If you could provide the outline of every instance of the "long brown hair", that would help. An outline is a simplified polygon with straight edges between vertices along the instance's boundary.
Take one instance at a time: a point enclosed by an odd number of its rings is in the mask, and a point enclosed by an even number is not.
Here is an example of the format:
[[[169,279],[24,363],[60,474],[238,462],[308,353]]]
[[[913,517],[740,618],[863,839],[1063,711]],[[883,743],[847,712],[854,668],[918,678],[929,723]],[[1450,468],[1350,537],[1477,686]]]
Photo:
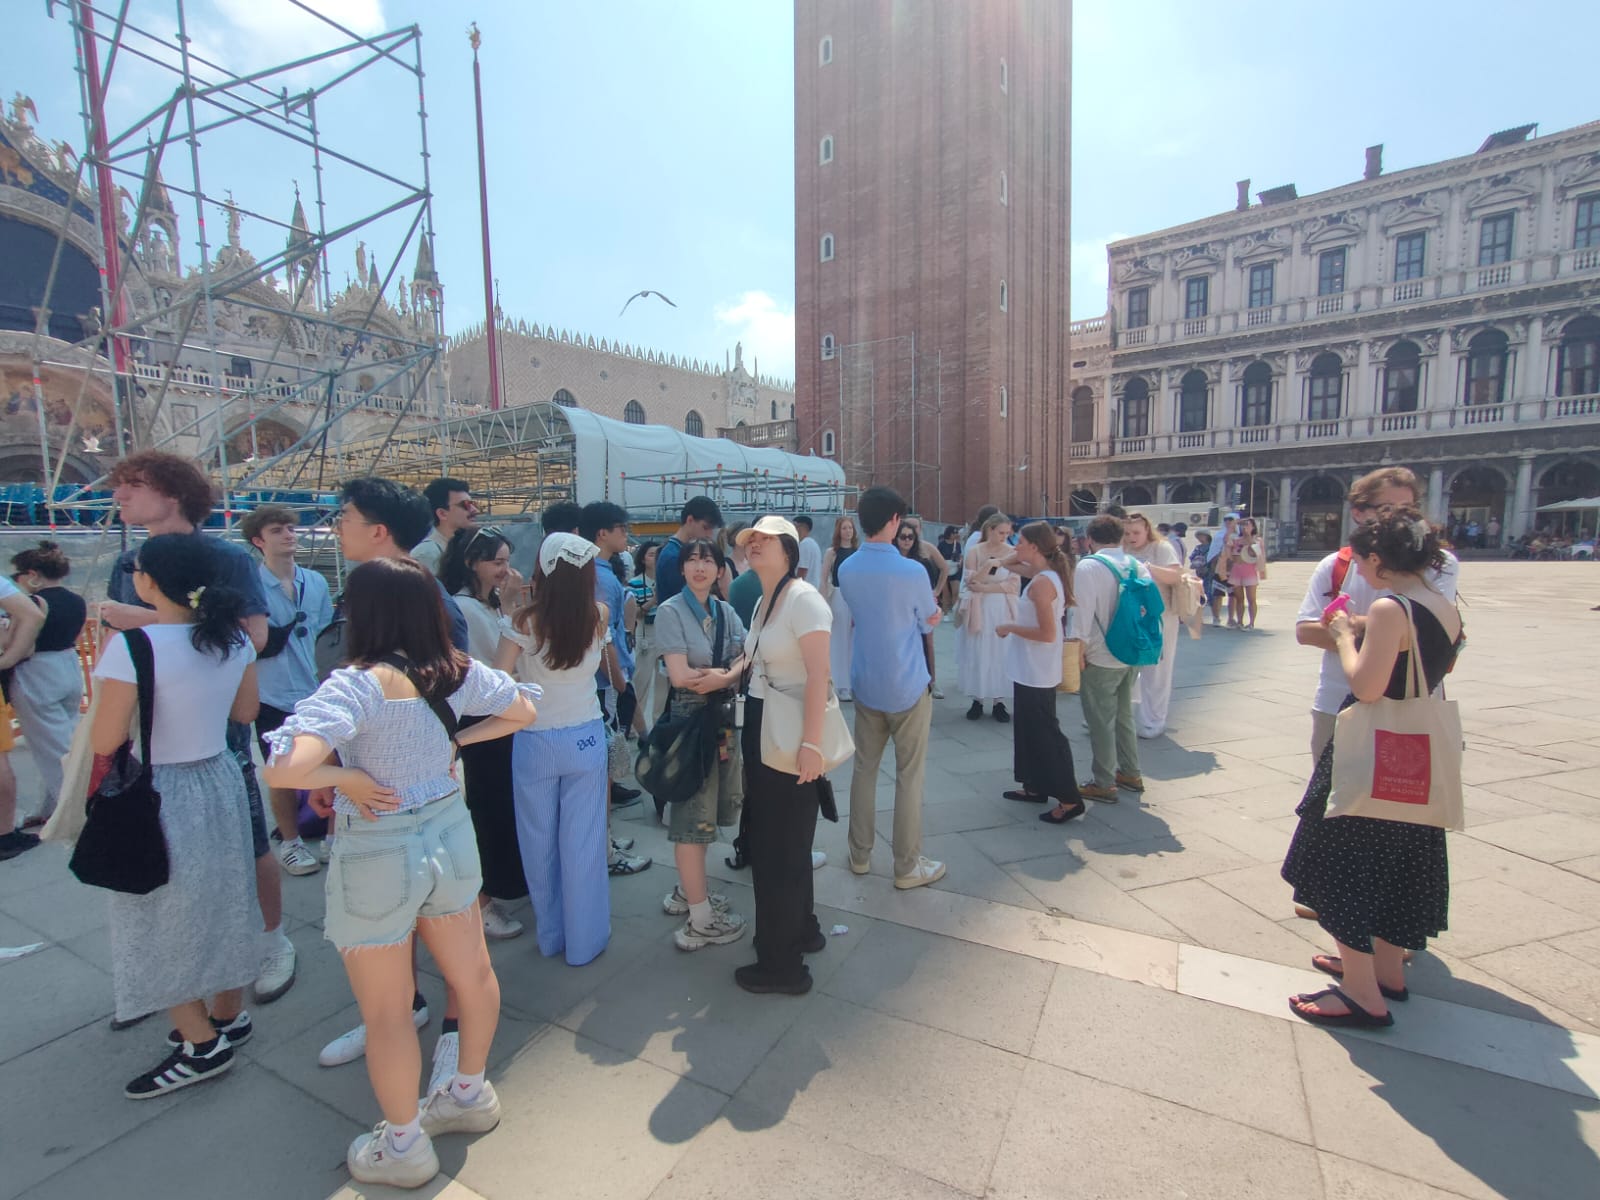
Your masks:
[[[861,533],[859,523],[851,516],[843,516],[838,519],[834,526],[832,538],[832,549],[837,550],[843,548],[841,533],[843,527],[847,522],[852,530],[851,548],[859,548],[861,544]]]
[[[596,561],[592,558],[580,568],[568,562],[558,560],[552,573],[546,575],[542,562],[536,567],[528,603],[514,615],[513,624],[516,630],[538,639],[540,652],[549,666],[556,671],[579,667],[603,627],[596,603]]]
[[[410,558],[384,558],[370,560],[355,568],[347,577],[343,603],[347,659],[352,666],[371,667],[392,653],[406,657],[423,698],[431,701],[446,698],[459,688],[469,668],[469,657],[450,643],[450,622],[434,575]]]
[[[1044,521],[1034,521],[1024,526],[1019,532],[1019,538],[1027,541],[1038,551],[1050,570],[1055,571],[1060,579],[1064,604],[1070,607],[1073,603],[1072,566],[1070,555],[1062,547],[1053,527]]]

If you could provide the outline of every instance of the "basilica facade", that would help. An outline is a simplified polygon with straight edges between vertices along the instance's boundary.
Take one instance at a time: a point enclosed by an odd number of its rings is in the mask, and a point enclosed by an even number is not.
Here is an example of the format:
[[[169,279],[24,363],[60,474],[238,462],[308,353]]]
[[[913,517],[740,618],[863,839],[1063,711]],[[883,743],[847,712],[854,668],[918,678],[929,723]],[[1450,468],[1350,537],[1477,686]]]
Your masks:
[[[1249,181],[1241,181],[1234,211],[1110,245],[1108,316],[1074,325],[1070,419],[1074,510],[1092,510],[1096,504],[1215,503],[1278,519],[1280,547],[1319,550],[1337,545],[1348,522],[1343,497],[1353,478],[1384,463],[1410,466],[1426,484],[1429,515],[1439,521],[1496,521],[1510,538],[1547,521],[1539,506],[1600,493],[1600,122],[1541,136],[1530,125],[1493,134],[1471,155],[1385,174],[1381,146],[1368,149],[1362,180],[1302,197],[1291,184],[1250,195]]]

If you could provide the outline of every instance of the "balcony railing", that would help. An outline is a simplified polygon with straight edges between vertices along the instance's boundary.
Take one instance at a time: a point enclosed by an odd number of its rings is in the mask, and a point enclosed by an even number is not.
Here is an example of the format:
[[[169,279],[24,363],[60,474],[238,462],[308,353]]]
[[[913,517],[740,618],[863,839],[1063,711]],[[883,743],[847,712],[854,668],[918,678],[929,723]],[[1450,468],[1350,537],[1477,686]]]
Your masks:
[[[1122,345],[1127,346],[1145,345],[1150,331],[1148,327],[1140,327],[1123,331],[1121,337]]]
[[[1106,318],[1102,316],[1072,322],[1069,327],[1069,336],[1075,338],[1083,337],[1105,332],[1107,324]]]
[[[315,381],[297,394],[295,385],[282,381],[266,382],[247,377],[222,374],[219,387],[209,371],[178,367],[170,372],[170,386],[184,392],[201,392],[219,396],[225,400],[242,400],[249,394],[266,403],[281,400],[323,408],[327,402],[325,386]],[[425,397],[420,395],[409,407],[404,398],[356,389],[336,388],[334,392],[335,404],[341,408],[356,407],[399,414],[405,412],[420,418],[429,416]],[[158,364],[132,363],[129,371],[136,378],[157,383],[166,376],[166,368]]]
[[[1202,317],[1184,320],[1182,324],[1182,332],[1184,337],[1190,337],[1203,336],[1209,333],[1211,329],[1211,317]]]
[[[1436,281],[1425,279],[1415,279],[1393,283],[1390,287],[1388,299],[1390,303],[1406,303],[1432,297],[1430,292],[1435,292],[1437,287],[1429,288]]]
[[[797,442],[798,426],[795,420],[781,420],[755,425],[745,425],[718,429],[718,436],[747,446],[792,445]]]
[[[1450,408],[1344,416],[1331,420],[1294,420],[1267,425],[1210,429],[1201,431],[1151,433],[1143,436],[1115,438],[1107,442],[1073,442],[1070,457],[1079,460],[1111,456],[1144,457],[1224,451],[1232,448],[1299,443],[1329,444],[1338,442],[1475,432],[1487,426],[1528,428],[1600,423],[1600,394],[1566,397],[1544,397],[1482,405],[1458,405]]]
[[[1571,252],[1568,270],[1576,272],[1600,270],[1600,248],[1591,247]]]
[[[1252,327],[1271,324],[1273,320],[1274,310],[1269,306],[1249,308],[1246,313],[1246,327]]]

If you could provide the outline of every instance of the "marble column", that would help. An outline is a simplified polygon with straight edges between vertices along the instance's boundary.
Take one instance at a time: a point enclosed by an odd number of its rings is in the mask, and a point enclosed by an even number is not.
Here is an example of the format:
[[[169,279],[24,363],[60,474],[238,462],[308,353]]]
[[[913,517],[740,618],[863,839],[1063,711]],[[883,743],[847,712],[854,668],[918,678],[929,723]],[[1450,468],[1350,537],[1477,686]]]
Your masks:
[[[1428,519],[1436,523],[1442,523],[1446,509],[1446,499],[1443,488],[1443,468],[1435,466],[1429,472],[1427,495],[1426,515]]]
[[[1352,417],[1366,417],[1375,412],[1378,406],[1375,401],[1376,380],[1371,361],[1370,343],[1364,339],[1358,345],[1357,364],[1353,380],[1353,384],[1346,408],[1347,414]]]
[[[1536,401],[1544,396],[1546,389],[1546,353],[1542,345],[1542,318],[1536,315],[1529,318],[1527,341],[1522,351],[1518,383],[1512,394],[1512,399]]]
[[[1286,473],[1280,477],[1277,518],[1279,525],[1279,546],[1281,551],[1286,545],[1298,546],[1298,531],[1296,523],[1294,494],[1296,483],[1295,476]]]
[[[1533,528],[1535,515],[1532,504],[1532,473],[1534,457],[1531,453],[1519,454],[1512,509],[1507,515],[1502,532],[1503,543],[1527,533]]]
[[[1166,505],[1169,501],[1169,483],[1164,480],[1157,483],[1156,488],[1155,503],[1159,505]]]

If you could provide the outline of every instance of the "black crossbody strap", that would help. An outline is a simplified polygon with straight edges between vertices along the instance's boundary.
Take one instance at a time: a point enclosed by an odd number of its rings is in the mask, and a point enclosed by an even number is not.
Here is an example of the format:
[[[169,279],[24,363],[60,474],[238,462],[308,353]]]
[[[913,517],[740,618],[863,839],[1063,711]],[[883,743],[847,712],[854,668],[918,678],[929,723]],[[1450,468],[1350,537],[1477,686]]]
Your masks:
[[[147,634],[141,627],[124,631],[124,636],[135,671],[140,730],[142,768],[147,772],[151,769],[151,748],[153,733],[154,687],[154,671],[153,650]]]
[[[459,728],[459,720],[446,701],[427,697],[421,683],[410,662],[400,655],[390,653],[377,661],[403,672],[417,689],[420,697],[424,699],[445,729],[448,737],[453,744]]]
[[[759,644],[760,632],[746,649],[747,661],[741,677],[739,692],[739,696],[748,696],[749,688],[756,660],[756,650]],[[762,632],[771,616],[783,591],[793,576],[785,576],[775,590],[770,603],[761,602]]]
[[[722,669],[725,665],[723,657],[726,628],[726,618],[722,602],[712,596],[711,600],[715,613],[715,632],[712,665],[713,669]]]

